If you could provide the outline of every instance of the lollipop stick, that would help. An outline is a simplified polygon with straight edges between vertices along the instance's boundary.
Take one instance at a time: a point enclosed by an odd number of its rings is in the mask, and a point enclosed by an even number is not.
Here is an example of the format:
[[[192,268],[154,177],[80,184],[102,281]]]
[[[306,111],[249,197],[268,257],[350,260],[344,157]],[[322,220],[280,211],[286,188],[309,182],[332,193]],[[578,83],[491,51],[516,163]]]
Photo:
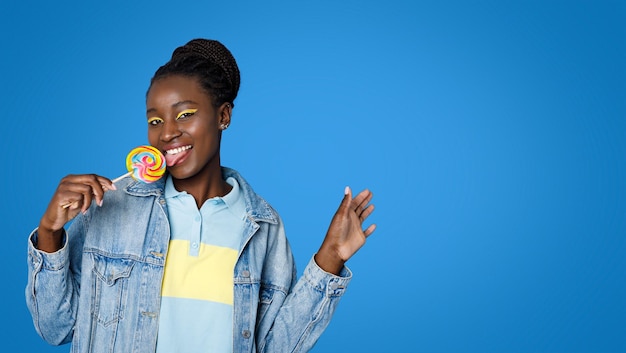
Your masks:
[[[63,209],[65,209],[71,206],[74,202],[69,202],[71,203],[68,203],[62,206]]]
[[[133,172],[134,171],[130,171],[112,180],[112,183],[114,183],[122,179],[127,176],[131,175]]]

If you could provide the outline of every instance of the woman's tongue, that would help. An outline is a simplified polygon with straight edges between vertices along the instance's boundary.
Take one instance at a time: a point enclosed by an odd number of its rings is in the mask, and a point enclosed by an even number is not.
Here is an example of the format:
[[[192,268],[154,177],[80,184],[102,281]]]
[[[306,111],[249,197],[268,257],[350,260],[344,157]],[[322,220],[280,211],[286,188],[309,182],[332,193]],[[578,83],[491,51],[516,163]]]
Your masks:
[[[171,154],[167,153],[165,155],[166,165],[169,167],[175,166],[177,164],[183,159],[190,153],[191,149],[189,149],[175,154]]]

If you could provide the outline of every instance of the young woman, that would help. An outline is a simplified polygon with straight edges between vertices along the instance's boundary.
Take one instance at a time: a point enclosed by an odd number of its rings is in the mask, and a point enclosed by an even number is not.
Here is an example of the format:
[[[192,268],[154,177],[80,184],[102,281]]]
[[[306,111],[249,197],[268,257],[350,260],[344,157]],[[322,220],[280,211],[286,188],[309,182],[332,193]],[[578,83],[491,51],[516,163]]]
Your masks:
[[[114,184],[107,178],[96,175],[69,175],[62,179],[38,227],[29,237],[27,301],[36,329],[43,339],[52,344],[72,343],[72,352],[304,352],[311,349],[326,327],[351,277],[351,272],[343,265],[363,244],[376,226],[363,230],[363,223],[372,212],[371,193],[366,189],[353,198],[348,187],[320,247],[298,281],[293,257],[279,215],[235,170],[220,166],[220,143],[222,132],[228,128],[239,86],[239,71],[235,60],[227,48],[215,40],[195,39],[175,50],[170,61],[156,71],[146,95],[148,141],[165,155],[168,173],[156,183],[145,184],[128,177]],[[67,231],[63,227],[73,219]]]

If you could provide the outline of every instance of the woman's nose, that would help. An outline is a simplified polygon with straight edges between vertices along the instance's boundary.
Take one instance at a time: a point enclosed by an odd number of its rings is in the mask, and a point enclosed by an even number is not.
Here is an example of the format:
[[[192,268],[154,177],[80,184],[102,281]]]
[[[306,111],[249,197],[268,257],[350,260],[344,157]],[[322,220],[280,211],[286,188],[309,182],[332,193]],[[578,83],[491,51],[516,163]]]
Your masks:
[[[181,132],[178,125],[174,122],[164,122],[163,127],[161,134],[161,140],[166,141],[170,141],[175,138],[181,135]]]

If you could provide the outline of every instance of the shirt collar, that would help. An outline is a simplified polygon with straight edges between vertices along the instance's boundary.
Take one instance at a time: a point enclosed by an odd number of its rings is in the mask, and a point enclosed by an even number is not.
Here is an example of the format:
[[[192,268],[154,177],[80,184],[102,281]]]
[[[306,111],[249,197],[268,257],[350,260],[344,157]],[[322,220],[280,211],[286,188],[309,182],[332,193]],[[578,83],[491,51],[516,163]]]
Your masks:
[[[239,184],[234,177],[227,177],[226,182],[232,186],[231,191],[222,197],[215,197],[206,201],[218,201],[219,203],[223,202],[236,216],[245,215],[245,205]],[[174,187],[172,176],[168,174],[165,185],[165,199],[172,199],[189,194],[185,191],[179,191]]]
[[[232,210],[235,215],[241,215],[245,214],[245,204],[243,198],[243,196],[238,183],[236,179],[232,177],[228,177],[225,181],[232,186],[232,190],[227,194],[221,198],[228,207]]]
[[[166,199],[170,199],[183,195],[187,195],[187,192],[183,191],[179,191],[174,187],[173,182],[171,175],[168,175],[166,180],[165,187],[165,197]]]

